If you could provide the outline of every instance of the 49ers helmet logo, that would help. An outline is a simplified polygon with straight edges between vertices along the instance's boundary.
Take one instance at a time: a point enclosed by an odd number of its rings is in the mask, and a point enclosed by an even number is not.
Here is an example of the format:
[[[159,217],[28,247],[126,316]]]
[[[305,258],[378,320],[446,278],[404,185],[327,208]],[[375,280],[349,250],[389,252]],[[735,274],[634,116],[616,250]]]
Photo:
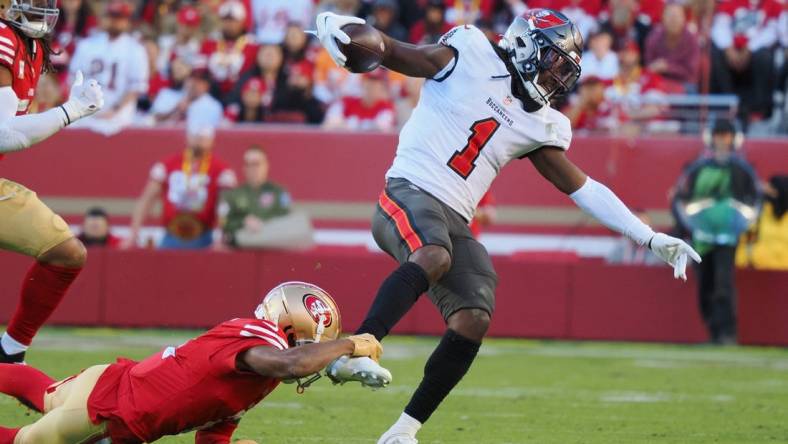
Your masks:
[[[305,307],[315,322],[319,322],[321,315],[324,319],[323,327],[329,327],[333,321],[332,311],[328,304],[318,297],[312,294],[306,294],[303,298],[303,302]]]

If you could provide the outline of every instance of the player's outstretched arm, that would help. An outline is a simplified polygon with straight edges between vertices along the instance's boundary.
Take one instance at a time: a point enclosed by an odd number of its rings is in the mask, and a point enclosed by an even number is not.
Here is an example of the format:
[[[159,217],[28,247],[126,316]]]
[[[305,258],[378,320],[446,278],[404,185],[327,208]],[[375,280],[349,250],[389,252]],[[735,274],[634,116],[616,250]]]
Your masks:
[[[454,51],[447,46],[438,44],[426,45],[415,45],[399,41],[390,37],[384,33],[380,32],[385,47],[382,65],[390,69],[411,77],[432,78],[442,70],[455,56]],[[338,66],[344,67],[347,59],[337,45],[337,41],[344,44],[350,43],[350,38],[341,28],[348,24],[365,24],[364,20],[358,17],[342,16],[327,11],[318,15],[316,20],[317,28],[316,35]]]
[[[698,253],[683,241],[662,233],[656,233],[633,214],[626,206],[610,189],[589,177],[567,158],[563,149],[556,147],[543,147],[529,154],[529,158],[540,174],[573,199],[576,205],[606,226],[627,236],[640,245],[647,245],[658,256],[674,268],[674,277],[686,280],[686,266],[688,257],[697,262],[702,261]]]
[[[338,357],[345,355],[356,357],[367,356],[377,361],[382,353],[382,346],[372,335],[364,334],[333,341],[303,345],[281,351],[270,347],[260,346],[249,349],[239,354],[237,358],[237,365],[239,369],[254,372],[267,377],[284,380],[305,377],[317,373]]]
[[[47,138],[74,121],[92,114],[99,110],[103,105],[103,95],[100,87],[96,81],[91,79],[85,84],[80,71],[72,87],[70,96],[68,101],[60,106],[38,114],[16,116],[18,105],[18,99],[11,86],[12,74],[6,67],[0,67],[0,153],[22,150],[38,142]]]

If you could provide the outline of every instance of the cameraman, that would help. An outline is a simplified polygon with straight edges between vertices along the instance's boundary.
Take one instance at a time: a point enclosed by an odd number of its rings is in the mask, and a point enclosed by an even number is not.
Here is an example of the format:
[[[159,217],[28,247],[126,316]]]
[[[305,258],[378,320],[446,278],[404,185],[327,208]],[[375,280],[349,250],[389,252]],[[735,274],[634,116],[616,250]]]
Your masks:
[[[700,311],[713,343],[722,344],[733,344],[736,340],[735,290],[734,282],[735,252],[739,237],[757,217],[759,197],[757,178],[750,164],[736,152],[742,142],[732,122],[726,119],[719,119],[714,122],[710,137],[706,138],[707,150],[685,169],[677,185],[672,207],[681,225],[691,235],[693,246],[701,255],[703,260],[697,267]]]

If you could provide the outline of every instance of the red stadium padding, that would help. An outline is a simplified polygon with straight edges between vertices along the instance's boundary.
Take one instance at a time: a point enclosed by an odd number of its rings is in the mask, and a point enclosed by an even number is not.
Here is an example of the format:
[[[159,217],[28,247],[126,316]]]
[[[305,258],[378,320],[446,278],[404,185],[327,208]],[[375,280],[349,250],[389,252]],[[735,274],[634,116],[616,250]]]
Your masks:
[[[331,248],[299,253],[283,252],[235,253],[90,250],[87,267],[49,324],[64,325],[99,325],[149,327],[207,327],[227,318],[249,315],[266,290],[285,280],[306,280],[323,286],[335,296],[342,311],[345,330],[350,332],[359,325],[380,282],[396,265],[386,256],[355,248]],[[697,313],[694,282],[683,283],[673,280],[667,268],[609,266],[595,260],[541,261],[535,257],[495,256],[494,261],[500,278],[497,307],[490,332],[492,336],[684,342],[704,342],[705,334]],[[742,343],[788,346],[788,274],[743,270],[738,273],[739,307],[739,333]],[[22,256],[0,251],[0,305],[0,322],[8,321],[17,300],[20,281],[30,261]],[[413,334],[440,334],[443,330],[442,320],[425,296],[398,326],[395,332]]]
[[[739,339],[741,343],[748,344],[779,345],[788,346],[788,272],[739,272],[737,276],[739,320]]]
[[[192,252],[168,251],[115,251],[106,251],[104,307],[101,323],[123,326],[144,326],[157,325],[179,327],[215,325],[220,319],[229,319],[250,313],[255,307],[260,290],[257,286],[255,264],[259,258],[251,253],[215,254],[196,254]]]
[[[216,152],[240,173],[243,149],[255,144],[265,147],[270,156],[272,178],[288,187],[296,200],[358,202],[375,202],[383,186],[383,176],[392,159],[397,139],[393,134],[327,132],[299,127],[268,126],[219,131]],[[132,198],[140,194],[152,163],[184,147],[183,131],[174,129],[131,129],[109,138],[83,130],[70,130],[61,132],[31,149],[9,155],[0,164],[0,176],[19,181],[44,196]],[[632,207],[667,208],[666,192],[675,183],[682,166],[694,158],[701,148],[700,138],[674,137],[635,139],[578,136],[574,138],[569,156],[592,176],[609,185]],[[498,205],[572,206],[572,202],[539,176],[528,161],[516,161],[504,169],[493,188]],[[788,165],[788,151],[781,140],[751,140],[744,145],[747,156],[763,178],[782,170]]]
[[[572,269],[571,280],[572,284],[569,320],[569,337],[581,339],[608,339],[623,338],[640,341],[697,342],[705,341],[706,335],[698,312],[693,273],[689,273],[691,279],[686,283],[672,278],[672,271],[665,267],[642,267],[612,266],[599,261],[586,261]]]

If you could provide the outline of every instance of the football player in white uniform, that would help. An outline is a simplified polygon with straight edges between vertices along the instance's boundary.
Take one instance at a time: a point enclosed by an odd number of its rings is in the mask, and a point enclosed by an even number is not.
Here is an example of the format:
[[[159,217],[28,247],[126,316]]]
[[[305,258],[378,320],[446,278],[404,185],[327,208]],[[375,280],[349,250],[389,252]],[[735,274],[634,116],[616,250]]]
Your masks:
[[[379,246],[401,263],[383,283],[359,331],[382,339],[425,291],[443,314],[448,329],[425,366],[423,379],[398,421],[379,439],[379,444],[416,443],[415,434],[464,375],[476,356],[494,308],[494,294],[497,278],[485,248],[473,239],[467,227],[477,204],[499,172],[510,160],[528,158],[544,177],[600,222],[648,247],[673,267],[674,277],[686,279],[687,257],[699,262],[699,255],[683,241],[654,231],[635,217],[613,192],[585,174],[565,156],[572,140],[569,119],[550,107],[550,99],[568,92],[579,78],[582,39],[576,27],[562,14],[548,9],[534,9],[516,18],[498,44],[493,44],[475,26],[459,26],[446,33],[436,45],[415,46],[382,36],[385,46],[383,66],[410,76],[426,78],[417,107],[401,132],[396,157],[386,176],[387,182],[373,220],[373,234]],[[343,66],[347,59],[336,43],[351,41],[341,28],[348,23],[364,23],[361,19],[324,13],[317,17],[318,36],[338,65]]]

